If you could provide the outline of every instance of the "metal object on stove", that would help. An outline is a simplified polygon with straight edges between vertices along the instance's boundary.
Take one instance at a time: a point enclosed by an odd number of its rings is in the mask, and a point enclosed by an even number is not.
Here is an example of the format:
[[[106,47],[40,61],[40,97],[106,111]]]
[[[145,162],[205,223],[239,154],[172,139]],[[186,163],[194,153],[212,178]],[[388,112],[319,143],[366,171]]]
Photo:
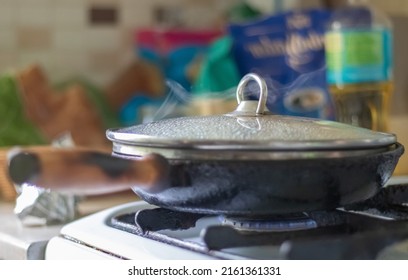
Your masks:
[[[237,90],[238,107],[235,111],[224,115],[176,118],[125,128],[107,130],[107,136],[113,143],[114,156],[125,158],[134,159],[153,153],[161,154],[170,162],[171,185],[158,192],[136,184],[133,189],[140,197],[152,204],[172,209],[202,213],[216,213],[254,215],[261,214],[288,213],[305,210],[331,209],[373,196],[388,180],[403,150],[393,134],[377,132],[336,122],[306,118],[273,115],[266,110],[267,88],[264,80],[256,74],[248,74],[241,80]],[[245,100],[244,92],[249,82],[255,82],[259,89],[259,100]]]
[[[79,197],[72,195],[62,195],[56,192],[49,191],[33,186],[26,184],[19,187],[19,194],[16,201],[14,212],[24,225],[29,226],[33,226],[57,224],[61,224],[69,222],[78,217],[77,209],[77,205],[80,200]]]

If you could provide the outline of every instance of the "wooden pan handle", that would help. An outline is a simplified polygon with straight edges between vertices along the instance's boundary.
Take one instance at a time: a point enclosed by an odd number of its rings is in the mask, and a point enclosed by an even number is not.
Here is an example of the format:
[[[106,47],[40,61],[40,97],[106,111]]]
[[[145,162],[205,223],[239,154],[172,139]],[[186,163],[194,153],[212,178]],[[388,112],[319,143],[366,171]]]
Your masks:
[[[136,160],[132,160],[114,157],[107,153],[71,148],[67,149],[57,148],[49,148],[37,152],[30,150],[10,150],[8,157],[8,174],[11,180],[17,185],[30,184],[37,186],[37,187],[65,193],[80,195],[95,195],[121,191],[129,189],[135,186],[145,188],[153,192],[166,187],[168,183],[169,173],[170,166],[165,158],[159,155],[152,154]]]

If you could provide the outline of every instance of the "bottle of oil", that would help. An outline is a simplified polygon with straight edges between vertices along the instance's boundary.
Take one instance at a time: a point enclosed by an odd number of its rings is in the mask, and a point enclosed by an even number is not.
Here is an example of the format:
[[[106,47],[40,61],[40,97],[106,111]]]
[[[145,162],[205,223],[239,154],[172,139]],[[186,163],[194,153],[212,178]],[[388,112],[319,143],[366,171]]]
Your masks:
[[[389,19],[382,13],[371,6],[368,0],[349,0],[346,6],[338,9],[334,12],[325,35],[325,41],[327,72],[327,79],[334,102],[337,121],[379,131],[387,131],[388,127],[387,121],[389,112],[389,103],[393,89],[392,76],[392,27]]]

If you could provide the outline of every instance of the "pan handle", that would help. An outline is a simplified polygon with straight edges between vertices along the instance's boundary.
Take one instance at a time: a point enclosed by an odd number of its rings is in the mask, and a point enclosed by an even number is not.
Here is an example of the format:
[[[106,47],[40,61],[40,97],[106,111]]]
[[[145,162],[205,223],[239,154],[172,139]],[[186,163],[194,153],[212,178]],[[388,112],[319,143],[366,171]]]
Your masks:
[[[18,186],[25,184],[29,184],[41,188],[61,193],[79,195],[97,195],[128,190],[135,186],[140,187],[152,192],[158,191],[167,188],[169,180],[169,172],[170,166],[168,162],[163,156],[156,154],[148,155],[139,159],[132,160],[114,157],[107,153],[76,148],[70,148],[68,149],[51,147],[37,152],[32,150],[11,149],[8,155],[8,174],[12,182]]]

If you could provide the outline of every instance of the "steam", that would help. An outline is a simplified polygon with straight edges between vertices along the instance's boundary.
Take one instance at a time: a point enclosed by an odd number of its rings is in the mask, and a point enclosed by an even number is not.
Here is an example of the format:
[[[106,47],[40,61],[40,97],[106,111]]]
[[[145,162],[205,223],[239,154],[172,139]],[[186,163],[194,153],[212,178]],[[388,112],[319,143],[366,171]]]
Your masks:
[[[165,99],[151,116],[143,120],[144,123],[172,117],[179,117],[184,115],[187,108],[191,105],[193,101],[199,98],[205,98],[223,100],[236,100],[236,86],[224,91],[203,93],[190,92],[177,82],[169,79],[165,81],[168,91]],[[281,101],[289,95],[305,88],[318,87],[326,91],[325,84],[325,67],[314,71],[300,75],[292,82],[284,85],[264,74],[260,74],[266,82],[268,90],[267,107],[272,113],[281,114],[285,114]],[[260,87],[254,82],[250,82],[244,91],[244,95],[246,99],[259,100]]]
[[[311,87],[320,87],[324,89],[326,86],[325,79],[326,71],[326,67],[322,67],[322,68],[306,73],[299,74],[292,82],[286,84],[282,84],[277,81],[273,79],[267,74],[259,74],[265,81],[267,85],[268,91],[268,103],[269,105],[273,104],[276,100],[278,98],[285,94],[306,88]],[[255,84],[250,84],[248,87],[250,96],[258,98],[259,94],[259,87]],[[255,73],[259,71],[254,70]]]
[[[168,89],[168,92],[165,99],[157,110],[152,117],[148,120],[144,120],[144,122],[155,121],[171,117],[177,117],[183,115],[185,110],[190,106],[195,99],[200,98],[207,98],[223,100],[228,100],[235,97],[236,91],[236,87],[231,88],[221,92],[217,92],[201,93],[190,92],[177,82],[173,80],[166,80],[166,85]]]
[[[152,121],[154,121],[170,117],[174,115],[177,110],[180,106],[184,106],[190,102],[191,98],[191,94],[177,82],[172,80],[166,80],[166,84],[169,89],[169,91],[165,99],[161,105],[152,117]]]

